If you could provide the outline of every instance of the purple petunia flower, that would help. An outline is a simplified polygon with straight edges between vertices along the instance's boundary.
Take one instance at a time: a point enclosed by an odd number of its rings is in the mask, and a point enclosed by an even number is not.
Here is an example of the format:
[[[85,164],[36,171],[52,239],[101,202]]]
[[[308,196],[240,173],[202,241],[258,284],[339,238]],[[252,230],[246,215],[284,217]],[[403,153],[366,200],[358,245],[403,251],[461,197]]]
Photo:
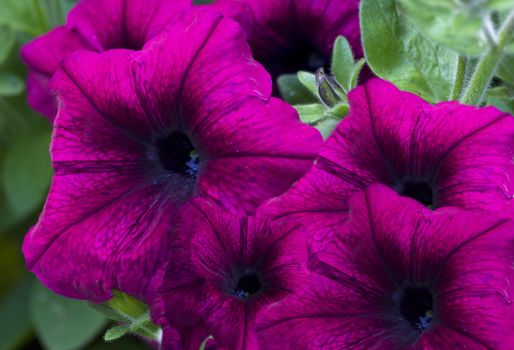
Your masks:
[[[506,350],[514,348],[514,322],[512,300],[514,293],[514,226],[509,220],[453,208],[431,211],[409,198],[400,197],[383,185],[374,185],[352,198],[350,218],[347,225],[336,229],[333,236],[321,236],[316,232],[311,232],[314,238],[309,265],[312,274],[298,293],[270,309],[259,322],[258,333],[265,349],[340,349],[421,350],[484,349]]]
[[[359,0],[217,0],[213,7],[238,21],[246,31],[251,48],[256,59],[265,66],[274,79],[285,73],[295,73],[300,70],[308,70],[313,71],[321,67],[329,66],[332,49],[336,38],[340,35],[345,36],[351,45],[357,57],[362,57],[362,48],[360,40],[359,19]]]
[[[81,0],[68,15],[67,25],[59,27],[25,45],[21,52],[22,58],[29,67],[28,86],[28,101],[32,108],[43,114],[52,122],[55,117],[57,110],[56,102],[48,87],[49,80],[58,69],[61,62],[68,54],[81,50],[101,52],[109,49],[120,48],[139,50],[153,37],[161,32],[167,24],[179,18],[184,9],[191,8],[191,0]]]
[[[276,215],[282,216],[294,214],[318,215],[320,219],[307,221],[323,223],[321,226],[344,221],[348,207],[347,201],[351,195],[373,183],[383,183],[402,195],[413,198],[429,207],[435,208],[454,206],[472,209],[489,209],[511,217],[514,212],[514,161],[514,118],[492,107],[482,108],[461,105],[457,102],[447,102],[431,105],[411,93],[402,92],[386,81],[374,79],[350,93],[350,115],[342,121],[321,150],[314,167],[287,193],[269,204],[270,210]]]
[[[258,217],[237,217],[222,211],[206,201],[194,201],[184,210],[171,243],[171,258],[168,266],[159,272],[152,283],[156,296],[152,305],[154,320],[165,326],[171,324],[186,325],[197,330],[184,333],[182,339],[184,349],[198,349],[199,345],[198,339],[204,340],[207,335],[213,335],[217,345],[227,349],[258,349],[254,326],[258,312],[268,305],[281,299],[303,284],[305,274],[302,265],[306,260],[307,251],[305,237],[289,222],[280,224],[272,223]],[[204,328],[203,338],[196,336],[196,343],[190,340]]]
[[[251,213],[262,201],[282,193],[309,168],[322,141],[316,130],[300,122],[294,109],[278,99],[270,98],[271,82],[265,70],[253,60],[243,32],[235,22],[218,14],[205,12],[194,12],[146,45],[142,51],[112,50],[103,53],[81,52],[67,57],[51,83],[58,93],[60,108],[56,119],[51,151],[55,174],[48,198],[39,221],[26,237],[23,248],[28,266],[49,288],[65,296],[100,301],[110,298],[112,288],[144,298],[148,283],[160,263],[168,254],[167,242],[177,209],[192,196],[208,197],[226,209],[239,213]]]

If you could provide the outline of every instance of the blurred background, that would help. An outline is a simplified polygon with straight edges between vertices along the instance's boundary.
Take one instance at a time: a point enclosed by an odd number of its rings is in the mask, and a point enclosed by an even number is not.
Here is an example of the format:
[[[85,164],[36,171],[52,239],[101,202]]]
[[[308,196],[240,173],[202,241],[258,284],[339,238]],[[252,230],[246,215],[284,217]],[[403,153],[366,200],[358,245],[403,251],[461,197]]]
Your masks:
[[[64,23],[66,14],[76,0],[0,0],[0,350],[72,350],[76,349],[99,350],[126,350],[149,349],[142,342],[128,337],[113,343],[104,343],[102,336],[110,321],[83,302],[60,297],[47,290],[26,270],[20,247],[25,233],[36,220],[50,184],[52,172],[48,151],[51,132],[51,127],[43,117],[30,110],[27,105],[25,88],[26,70],[19,57],[19,49],[25,43],[59,25]]]

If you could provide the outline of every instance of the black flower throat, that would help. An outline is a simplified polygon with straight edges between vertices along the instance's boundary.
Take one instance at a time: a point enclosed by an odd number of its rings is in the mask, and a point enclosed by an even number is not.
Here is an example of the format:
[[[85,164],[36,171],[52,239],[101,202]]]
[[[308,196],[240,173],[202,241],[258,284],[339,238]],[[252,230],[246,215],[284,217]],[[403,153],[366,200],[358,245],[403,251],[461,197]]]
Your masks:
[[[426,330],[430,325],[432,321],[433,305],[433,297],[431,291],[427,288],[418,288],[408,287],[404,289],[401,297],[399,306],[401,315],[419,332]]]
[[[258,293],[262,288],[261,280],[257,272],[248,272],[244,274],[237,278],[233,291],[233,295],[238,299],[243,300],[247,299]]]
[[[158,158],[163,168],[168,171],[186,176],[196,176],[199,169],[199,159],[196,151],[189,138],[183,132],[175,131],[167,137],[158,140],[156,146],[157,146]]]
[[[430,208],[434,207],[434,193],[433,186],[427,181],[418,181],[408,180],[401,183],[396,186],[396,190],[400,195],[404,196],[409,197],[416,200],[422,204]]]

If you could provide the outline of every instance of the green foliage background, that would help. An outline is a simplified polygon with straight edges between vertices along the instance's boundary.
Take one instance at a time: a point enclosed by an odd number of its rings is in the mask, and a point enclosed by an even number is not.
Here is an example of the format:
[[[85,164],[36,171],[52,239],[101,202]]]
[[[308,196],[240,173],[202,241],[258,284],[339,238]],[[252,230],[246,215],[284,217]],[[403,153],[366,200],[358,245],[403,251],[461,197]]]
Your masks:
[[[51,180],[52,171],[48,152],[51,130],[49,123],[41,116],[30,110],[26,102],[25,80],[27,72],[19,57],[19,50],[22,45],[37,36],[64,22],[65,15],[75,0],[0,0],[0,350],[73,350],[77,349],[100,350],[129,350],[148,349],[148,347],[135,339],[125,338],[115,343],[105,343],[101,337],[110,322],[101,314],[83,302],[60,297],[47,290],[26,270],[20,247],[25,233],[36,220],[42,205]]]

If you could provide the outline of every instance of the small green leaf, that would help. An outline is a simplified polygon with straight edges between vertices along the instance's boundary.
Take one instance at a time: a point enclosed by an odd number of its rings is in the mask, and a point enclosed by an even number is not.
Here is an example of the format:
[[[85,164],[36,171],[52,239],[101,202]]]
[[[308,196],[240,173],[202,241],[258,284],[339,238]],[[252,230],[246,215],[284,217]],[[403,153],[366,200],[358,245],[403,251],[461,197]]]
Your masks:
[[[298,104],[314,103],[318,101],[315,94],[314,96],[298,79],[297,74],[286,74],[281,76],[277,79],[277,83],[280,93],[280,94],[285,101],[293,105]]]
[[[25,88],[25,83],[21,78],[16,75],[9,73],[4,73],[0,72],[0,96],[13,96],[21,94]]]
[[[70,350],[81,349],[93,340],[97,335],[106,325],[106,319],[100,314],[88,306],[86,302],[65,298],[57,295],[48,290],[38,282],[33,285],[30,301],[30,307],[32,318],[36,332],[45,349],[50,350]]]
[[[122,325],[115,326],[107,330],[104,336],[104,340],[108,342],[114,341],[126,335],[130,332],[130,327],[131,326],[122,324]]]
[[[326,139],[330,136],[337,126],[341,120],[341,119],[334,118],[330,117],[327,117],[315,125],[314,125],[320,132],[324,139]]]
[[[318,89],[316,81],[316,77],[315,74],[309,72],[303,71],[299,71],[297,74],[298,80],[311,92],[313,96],[317,96],[318,94]]]
[[[159,339],[161,332],[160,328],[152,323],[147,305],[142,302],[126,294],[114,290],[114,297],[106,303],[100,304],[89,304],[103,314],[119,324],[107,330],[104,336],[105,340],[112,341],[120,338],[129,333],[138,335],[145,338],[153,340]]]
[[[298,111],[301,121],[307,124],[311,125],[315,123],[324,118],[324,116],[326,109],[325,105],[319,104],[311,104],[307,105],[297,105],[293,107]]]
[[[349,106],[346,102],[342,102],[332,107],[329,112],[333,117],[341,119],[345,117],[348,114],[349,110]]]
[[[105,304],[116,312],[124,317],[128,320],[136,319],[147,313],[148,309],[146,305],[142,302],[133,297],[126,294],[118,291],[113,291],[114,297]]]
[[[365,59],[360,59],[355,65],[352,72],[349,90],[353,89],[358,85],[360,74],[363,68],[365,63],[366,63]]]
[[[353,76],[355,61],[351,47],[347,40],[343,36],[339,36],[336,40],[334,47],[332,58],[332,72],[335,77],[337,81],[343,88],[347,93],[351,88],[352,76]]]
[[[13,31],[10,26],[4,25],[0,25],[0,66],[6,61],[14,47],[16,40],[14,29]]]
[[[46,194],[49,186],[52,172],[48,151],[49,147],[50,136],[49,131],[45,131],[41,132],[22,135],[13,143],[8,148],[1,174],[0,174],[6,197],[15,214],[20,217],[28,214],[38,208]]]
[[[441,46],[436,44],[421,34],[408,22],[404,16],[398,16],[395,0],[361,0],[361,25],[362,37],[366,60],[373,72],[384,79],[389,80],[403,90],[411,91],[432,102],[444,101],[449,98],[456,75],[458,60],[458,54]]]

